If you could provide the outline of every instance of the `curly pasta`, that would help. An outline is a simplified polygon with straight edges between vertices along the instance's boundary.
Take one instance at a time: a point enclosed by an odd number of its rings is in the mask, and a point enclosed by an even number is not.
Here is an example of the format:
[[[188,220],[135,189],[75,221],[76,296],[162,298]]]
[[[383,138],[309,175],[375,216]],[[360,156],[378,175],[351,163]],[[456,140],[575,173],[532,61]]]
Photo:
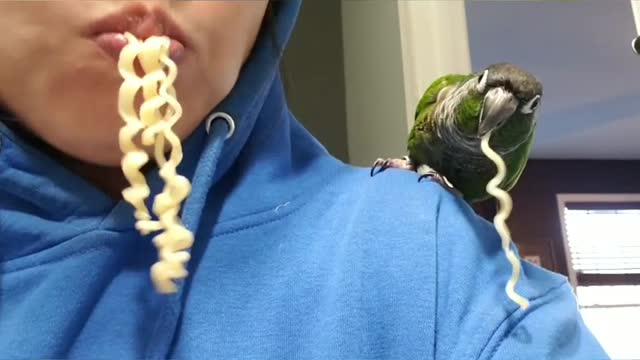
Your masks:
[[[512,266],[512,275],[505,288],[507,296],[524,310],[529,306],[529,301],[525,298],[515,292],[515,288],[521,269],[521,265],[519,260],[510,247],[511,239],[511,235],[508,227],[506,221],[512,210],[512,200],[508,192],[502,190],[499,186],[506,176],[506,166],[501,156],[492,149],[489,144],[491,136],[491,132],[482,137],[481,146],[482,152],[497,166],[497,173],[494,178],[489,181],[486,187],[487,192],[493,196],[498,200],[499,205],[497,213],[494,218],[494,224],[502,240],[502,247],[505,254]]]
[[[172,127],[182,115],[182,108],[176,97],[176,93],[173,84],[177,76],[177,66],[168,56],[170,41],[167,37],[151,37],[143,42],[126,32],[127,45],[121,51],[118,66],[124,80],[120,88],[119,97],[119,112],[125,123],[120,132],[119,140],[121,149],[124,154],[122,161],[122,169],[131,186],[123,191],[123,198],[135,207],[136,228],[144,235],[157,231],[162,231],[152,240],[158,251],[159,259],[150,269],[151,277],[158,292],[163,293],[174,293],[177,289],[174,280],[185,278],[188,274],[185,265],[191,258],[187,251],[193,244],[194,236],[182,223],[179,217],[181,205],[191,191],[191,184],[187,178],[176,173],[183,156],[181,142],[178,136],[173,132]],[[152,220],[145,203],[150,193],[150,189],[140,168],[150,160],[146,152],[135,145],[135,139],[139,135],[144,146],[154,146],[154,159],[160,168],[159,174],[165,183],[164,190],[154,198],[153,211],[158,220]],[[135,96],[142,89],[143,100],[137,117],[134,107]],[[145,75],[141,78],[135,73],[135,62],[136,58]],[[166,153],[167,145],[170,149],[168,159]]]
[[[136,146],[134,139],[145,126],[137,116],[134,106],[135,96],[143,84],[142,79],[136,75],[134,64],[135,59],[141,48],[141,44],[137,41],[132,41],[132,36],[128,36],[129,42],[121,52],[118,63],[119,72],[124,80],[119,89],[118,106],[119,114],[125,123],[119,134],[119,144],[121,151],[125,154],[121,162],[123,172],[131,186],[123,191],[123,198],[136,209],[135,216],[138,221],[150,219],[149,211],[146,206],[145,200],[151,193],[144,176],[140,170],[149,160],[148,154]]]

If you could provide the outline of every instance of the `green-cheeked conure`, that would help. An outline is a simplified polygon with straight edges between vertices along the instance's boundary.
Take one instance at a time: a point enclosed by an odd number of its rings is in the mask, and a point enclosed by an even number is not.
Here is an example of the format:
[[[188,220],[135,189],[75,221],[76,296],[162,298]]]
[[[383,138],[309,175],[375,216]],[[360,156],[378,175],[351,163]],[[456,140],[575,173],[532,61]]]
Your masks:
[[[482,153],[480,144],[482,137],[491,132],[490,147],[502,156],[507,168],[507,174],[500,186],[504,191],[511,191],[525,168],[534,139],[535,117],[542,99],[542,85],[535,76],[510,63],[493,64],[480,73],[466,74],[451,74],[440,77],[424,93],[417,106],[414,125],[408,137],[408,155],[401,159],[377,159],[372,169],[372,176],[379,165],[382,169],[392,167],[415,171],[420,175],[419,180],[429,177],[459,194],[470,203],[482,201],[490,197],[486,190],[486,185],[496,174],[496,165]]]

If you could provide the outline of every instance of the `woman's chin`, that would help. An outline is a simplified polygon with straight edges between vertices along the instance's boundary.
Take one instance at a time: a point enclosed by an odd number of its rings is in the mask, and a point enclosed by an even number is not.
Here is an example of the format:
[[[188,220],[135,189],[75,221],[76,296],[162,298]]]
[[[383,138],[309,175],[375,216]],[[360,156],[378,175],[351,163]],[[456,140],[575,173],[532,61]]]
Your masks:
[[[123,156],[122,152],[117,148],[111,149],[102,149],[105,151],[95,151],[95,149],[78,153],[71,154],[71,156],[84,163],[97,166],[104,167],[120,167]]]

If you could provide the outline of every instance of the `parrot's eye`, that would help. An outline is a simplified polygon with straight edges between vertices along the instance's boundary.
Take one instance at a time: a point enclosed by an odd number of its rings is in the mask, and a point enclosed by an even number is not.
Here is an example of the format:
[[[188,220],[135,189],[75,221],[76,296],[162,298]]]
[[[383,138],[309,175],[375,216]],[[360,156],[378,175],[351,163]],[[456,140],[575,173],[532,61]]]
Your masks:
[[[524,114],[529,114],[535,111],[539,105],[540,103],[540,95],[536,95],[534,98],[529,101],[521,108],[521,112]]]
[[[479,93],[484,93],[486,89],[487,82],[488,76],[488,70],[486,70],[478,77],[478,81],[477,90]]]

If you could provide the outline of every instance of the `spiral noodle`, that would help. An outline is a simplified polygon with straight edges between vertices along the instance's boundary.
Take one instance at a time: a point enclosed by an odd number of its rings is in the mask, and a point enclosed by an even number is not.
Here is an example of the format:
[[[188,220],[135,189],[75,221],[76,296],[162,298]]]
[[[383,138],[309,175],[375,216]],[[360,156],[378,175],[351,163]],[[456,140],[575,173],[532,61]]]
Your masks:
[[[136,209],[135,217],[138,221],[150,219],[149,211],[146,206],[145,201],[151,192],[144,176],[140,170],[149,160],[147,153],[136,146],[134,139],[144,127],[142,121],[137,117],[134,104],[136,94],[143,84],[142,79],[135,74],[134,61],[137,54],[141,49],[141,44],[137,41],[131,41],[131,37],[128,37],[129,41],[121,52],[118,63],[119,72],[124,80],[119,89],[118,108],[119,114],[125,123],[119,133],[119,144],[121,151],[125,154],[121,162],[121,166],[124,174],[131,186],[123,191],[123,198]]]
[[[135,207],[136,228],[144,235],[157,231],[163,231],[154,237],[153,242],[158,250],[159,259],[150,269],[151,277],[159,293],[171,293],[177,290],[174,280],[185,278],[188,274],[185,265],[191,258],[187,250],[192,246],[194,239],[193,234],[183,225],[179,217],[181,205],[191,191],[191,184],[187,178],[176,173],[183,156],[180,138],[173,132],[172,127],[182,115],[182,108],[177,100],[173,84],[177,75],[177,66],[168,56],[170,41],[167,37],[151,37],[143,42],[126,32],[127,44],[121,52],[118,64],[120,72],[124,80],[119,93],[119,112],[125,123],[120,132],[120,146],[123,153],[122,169],[131,186],[123,191],[123,198]],[[145,203],[151,191],[140,169],[150,160],[148,154],[135,145],[135,138],[140,135],[143,146],[154,146],[154,158],[160,168],[159,173],[165,184],[163,191],[154,198],[153,211],[158,220],[152,220]],[[144,99],[137,118],[134,108],[135,95],[141,90]],[[136,75],[134,62],[137,59],[145,75],[141,78]],[[170,149],[168,159],[165,155],[167,144]]]
[[[501,156],[490,147],[489,142],[492,133],[490,132],[481,138],[481,148],[483,152],[497,167],[497,173],[494,178],[489,181],[486,187],[487,192],[498,200],[499,204],[498,211],[494,218],[494,224],[502,240],[502,247],[508,260],[512,266],[512,275],[505,288],[507,296],[524,310],[529,306],[529,301],[525,298],[515,292],[515,288],[521,269],[521,265],[519,260],[510,247],[511,239],[511,235],[508,227],[506,221],[512,210],[512,200],[508,192],[502,190],[499,186],[506,176],[506,166]]]

